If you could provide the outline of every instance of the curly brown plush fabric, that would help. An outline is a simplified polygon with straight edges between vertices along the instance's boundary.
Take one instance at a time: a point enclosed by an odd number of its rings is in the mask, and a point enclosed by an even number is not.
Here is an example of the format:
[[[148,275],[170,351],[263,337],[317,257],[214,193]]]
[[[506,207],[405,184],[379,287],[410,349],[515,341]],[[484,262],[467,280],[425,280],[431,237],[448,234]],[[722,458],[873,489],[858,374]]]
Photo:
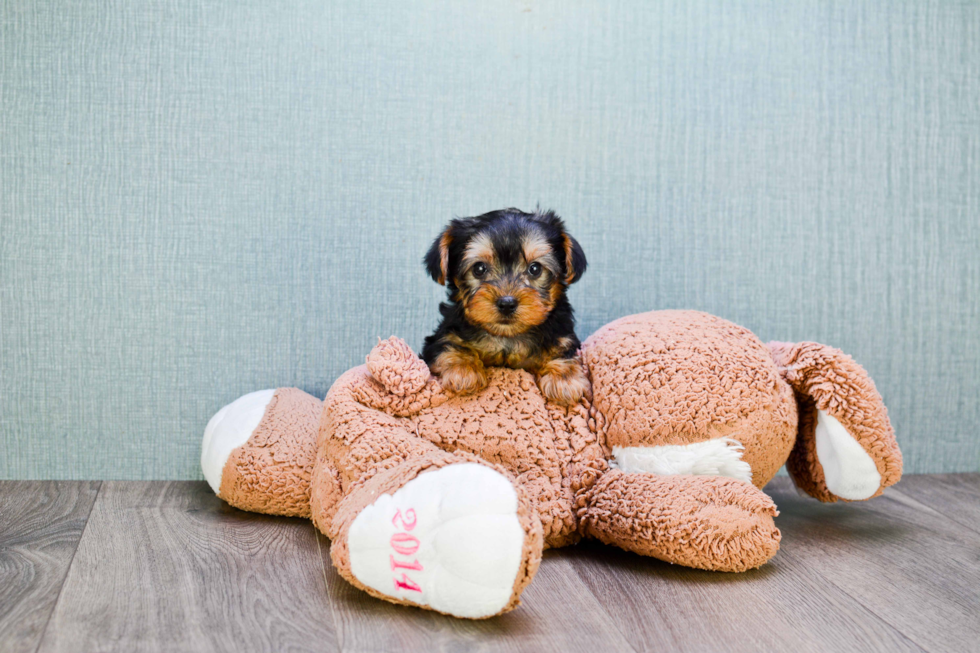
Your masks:
[[[592,397],[569,409],[545,402],[532,376],[521,370],[488,368],[489,385],[475,396],[456,396],[446,391],[407,344],[396,338],[380,341],[362,365],[339,377],[324,400],[318,420],[312,417],[316,400],[280,390],[249,442],[233,453],[225,468],[220,495],[238,507],[272,513],[308,515],[333,542],[331,555],[340,573],[352,583],[387,601],[406,602],[363,585],[351,571],[347,534],[356,517],[382,495],[393,494],[421,475],[464,461],[490,467],[509,479],[518,494],[518,516],[524,538],[519,569],[506,610],[515,607],[521,590],[532,577],[545,547],[566,546],[586,535],[643,555],[703,569],[740,572],[763,564],[776,553],[780,540],[774,503],[760,490],[785,462],[799,487],[822,500],[836,500],[826,487],[813,442],[813,424],[816,407],[836,417],[878,467],[882,489],[900,477],[902,461],[881,398],[863,369],[839,351],[812,343],[763,345],[750,331],[714,316],[691,311],[660,311],[627,317],[603,327],[583,344],[580,355],[592,385]],[[622,446],[671,455],[698,456],[699,445],[721,438],[733,440],[751,471],[751,483],[715,475],[669,475],[620,469],[611,451]]]
[[[753,469],[753,483],[760,488],[767,484],[783,464],[796,439],[797,413],[791,388],[779,375],[768,348],[750,331],[718,317],[693,311],[657,311],[621,318],[600,329],[583,344],[582,357],[591,374],[594,407],[603,415],[603,433],[607,447],[686,444],[727,437],[734,438],[746,448],[743,458]]]
[[[796,445],[786,463],[787,469],[797,486],[808,494],[824,502],[835,502],[840,499],[827,490],[823,469],[817,457],[815,442],[816,410],[823,410],[835,417],[872,457],[881,476],[881,484],[874,497],[899,480],[902,472],[902,457],[883,402],[873,382],[862,367],[840,350],[813,342],[791,343],[771,342],[769,346],[779,371],[794,389],[799,406],[800,422]]]
[[[780,539],[780,533],[771,519],[778,514],[771,499],[755,487],[736,480],[722,477],[664,476],[649,474],[626,474],[614,469],[602,477],[592,490],[586,522],[588,534],[608,544],[673,563],[702,569],[742,571],[760,566],[776,553]]]
[[[234,450],[225,465],[219,495],[229,503],[244,510],[298,517],[310,517],[310,485],[316,452],[316,430],[322,410],[322,401],[296,388],[281,388],[276,391],[259,425],[245,444]]]
[[[471,462],[487,466],[506,474],[499,466],[492,465],[470,454],[451,454],[436,450],[420,456],[407,463],[377,473],[361,486],[343,499],[335,512],[330,524],[323,524],[313,519],[318,528],[332,539],[331,559],[340,574],[355,586],[378,598],[405,605],[417,605],[409,601],[381,593],[365,585],[352,573],[346,535],[353,521],[363,509],[375,501],[381,494],[392,493],[422,473],[453,464]],[[511,599],[500,612],[510,611],[520,604],[519,597],[524,588],[532,579],[540,563],[543,546],[541,524],[532,501],[518,485],[518,515],[525,534],[520,567],[513,584]]]

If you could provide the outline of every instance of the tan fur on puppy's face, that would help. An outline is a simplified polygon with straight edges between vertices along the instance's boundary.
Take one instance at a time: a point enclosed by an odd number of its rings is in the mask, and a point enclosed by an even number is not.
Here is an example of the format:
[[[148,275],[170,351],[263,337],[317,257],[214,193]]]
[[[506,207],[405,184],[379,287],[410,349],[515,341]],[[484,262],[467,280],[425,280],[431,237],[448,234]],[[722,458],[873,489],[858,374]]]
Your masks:
[[[558,278],[558,261],[548,242],[538,234],[532,232],[525,235],[521,244],[522,259],[504,266],[490,239],[483,234],[475,236],[465,249],[461,277],[453,280],[458,290],[456,298],[463,306],[467,320],[495,336],[514,337],[545,321],[563,290]],[[512,315],[502,315],[497,307],[497,301],[506,296],[514,297],[519,304]],[[537,276],[531,273],[533,263],[541,267]],[[478,265],[487,267],[482,275],[477,274]]]
[[[558,263],[555,254],[547,241],[541,234],[533,233],[525,235],[522,244],[522,248],[526,265],[536,261],[542,264],[545,269],[549,270],[555,275],[558,270]]]
[[[469,320],[494,335],[512,337],[520,334],[545,321],[553,306],[550,297],[542,297],[540,292],[530,287],[522,287],[509,284],[501,287],[484,284],[479,287],[473,295],[463,300],[464,312]],[[508,295],[518,299],[518,308],[508,320],[504,321],[496,306],[497,300]]]

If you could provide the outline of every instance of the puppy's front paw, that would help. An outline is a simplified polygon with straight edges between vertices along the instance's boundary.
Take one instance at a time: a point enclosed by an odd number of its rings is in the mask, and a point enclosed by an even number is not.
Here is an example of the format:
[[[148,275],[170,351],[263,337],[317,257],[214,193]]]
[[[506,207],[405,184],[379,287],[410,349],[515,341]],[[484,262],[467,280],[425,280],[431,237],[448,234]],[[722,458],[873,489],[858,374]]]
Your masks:
[[[487,386],[488,380],[483,364],[479,359],[452,351],[447,351],[439,356],[431,369],[439,377],[443,387],[456,394],[464,395],[476,393]]]
[[[472,367],[458,366],[445,369],[439,376],[443,386],[456,394],[466,395],[475,393],[481,390],[487,386],[488,382],[486,374],[484,370]]]
[[[568,406],[575,405],[587,394],[591,391],[591,386],[580,363],[573,359],[557,359],[549,362],[541,368],[537,380],[540,390],[547,400]]]

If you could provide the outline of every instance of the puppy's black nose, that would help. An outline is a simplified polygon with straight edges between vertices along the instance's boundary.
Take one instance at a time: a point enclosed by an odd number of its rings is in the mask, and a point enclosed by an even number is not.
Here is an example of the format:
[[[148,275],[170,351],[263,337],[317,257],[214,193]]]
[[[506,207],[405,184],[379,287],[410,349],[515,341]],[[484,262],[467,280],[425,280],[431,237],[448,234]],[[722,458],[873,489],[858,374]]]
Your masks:
[[[505,316],[513,314],[516,310],[518,306],[518,300],[512,296],[506,296],[498,299],[496,303],[497,308],[500,313]]]

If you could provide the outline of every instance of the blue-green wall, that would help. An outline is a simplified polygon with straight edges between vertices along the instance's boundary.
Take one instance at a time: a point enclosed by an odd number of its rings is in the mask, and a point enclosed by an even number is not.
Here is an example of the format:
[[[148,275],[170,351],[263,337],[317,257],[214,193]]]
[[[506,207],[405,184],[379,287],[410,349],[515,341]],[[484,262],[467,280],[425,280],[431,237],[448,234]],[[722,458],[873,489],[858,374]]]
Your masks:
[[[419,259],[447,219],[510,205],[553,207],[565,216],[590,258],[590,270],[572,293],[583,337],[617,316],[654,308],[691,307],[716,313],[754,329],[764,339],[815,339],[844,348],[870,370],[886,400],[911,472],[978,470],[980,460],[980,3],[933,0],[918,2],[297,2],[274,1],[82,3],[6,0],[0,14],[0,478],[198,478],[199,435],[212,412],[241,393],[291,384],[322,395],[339,373],[362,360],[378,336],[401,335],[416,347],[436,322],[440,288],[426,278]]]

